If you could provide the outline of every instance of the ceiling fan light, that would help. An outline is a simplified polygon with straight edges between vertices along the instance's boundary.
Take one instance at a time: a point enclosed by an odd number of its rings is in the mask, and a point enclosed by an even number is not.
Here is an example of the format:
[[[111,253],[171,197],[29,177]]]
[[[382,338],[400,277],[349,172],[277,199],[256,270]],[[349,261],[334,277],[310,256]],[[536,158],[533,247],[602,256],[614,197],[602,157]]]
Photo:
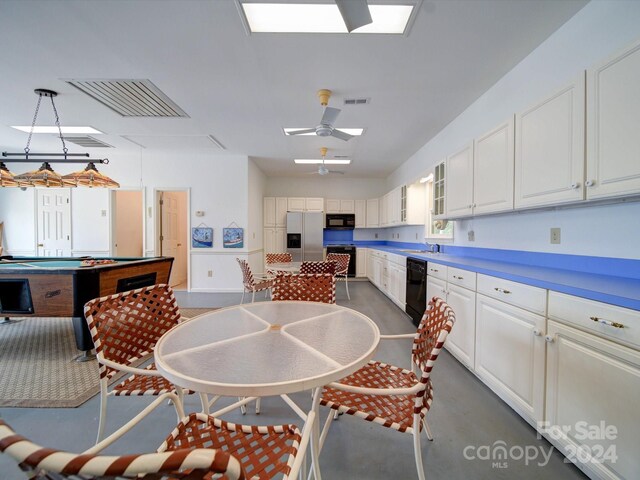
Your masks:
[[[331,136],[333,129],[333,128],[329,126],[321,125],[316,128],[316,135],[323,137]]]

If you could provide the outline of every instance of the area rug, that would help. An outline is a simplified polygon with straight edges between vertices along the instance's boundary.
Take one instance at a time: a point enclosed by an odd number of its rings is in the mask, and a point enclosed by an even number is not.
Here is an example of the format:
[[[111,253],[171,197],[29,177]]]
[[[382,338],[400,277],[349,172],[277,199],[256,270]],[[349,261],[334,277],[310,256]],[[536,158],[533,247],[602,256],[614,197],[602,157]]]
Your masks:
[[[25,407],[44,408],[77,407],[99,392],[97,361],[75,362],[74,358],[80,354],[76,347],[71,318],[26,318],[19,322],[7,325],[0,325],[0,407]],[[187,319],[215,309],[211,308],[183,308],[180,313]]]

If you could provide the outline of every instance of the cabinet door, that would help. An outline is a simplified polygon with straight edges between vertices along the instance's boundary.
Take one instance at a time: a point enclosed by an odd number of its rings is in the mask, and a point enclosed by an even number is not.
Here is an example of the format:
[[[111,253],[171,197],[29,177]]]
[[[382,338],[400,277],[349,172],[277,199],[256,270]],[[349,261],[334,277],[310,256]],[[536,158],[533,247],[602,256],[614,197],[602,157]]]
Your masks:
[[[473,185],[474,201],[473,213],[477,214],[513,210],[514,174],[514,117],[491,131],[474,140]]]
[[[374,255],[373,250],[369,249],[367,249],[366,258],[367,256],[367,265],[366,272],[368,280],[372,283],[376,283],[374,281],[374,264],[373,266],[374,259]]]
[[[305,198],[288,198],[288,211],[293,211],[300,212],[305,211]]]
[[[585,82],[583,74],[570,85],[526,110],[516,115],[515,136],[515,196],[514,203],[516,208],[562,203],[584,200],[584,136]]]
[[[373,269],[374,283],[378,288],[382,290],[384,289],[383,280],[383,264],[382,259],[376,257],[373,261]]]
[[[322,198],[306,198],[305,201],[305,209],[306,211],[317,212],[323,212],[324,210],[324,199]]]
[[[340,200],[338,199],[326,199],[325,202],[326,213],[340,213]]]
[[[388,208],[389,194],[387,194],[380,198],[380,221],[379,226],[383,227],[388,225]]]
[[[406,267],[398,267],[399,277],[399,285],[398,302],[400,307],[404,310],[406,306]]]
[[[425,310],[430,300],[434,297],[438,297],[446,301],[447,285],[446,281],[437,278],[429,275],[427,277],[427,285]]]
[[[556,441],[568,458],[574,462],[582,460],[599,473],[599,478],[637,478],[640,471],[640,457],[638,453],[638,433],[640,429],[640,410],[637,406],[637,400],[640,396],[640,352],[622,346],[550,320],[548,331],[546,417],[546,424],[549,436]],[[595,428],[595,436],[584,435],[588,428]]]
[[[473,145],[471,142],[461,150],[447,157],[446,164],[446,177],[445,181],[446,199],[446,214],[447,218],[452,218],[471,215],[473,212]]]
[[[264,197],[263,202],[263,227],[275,227],[276,223],[276,198],[272,197]]]
[[[587,194],[588,199],[640,193],[640,42],[602,63],[588,70],[587,77]]]
[[[379,214],[379,199],[375,198],[376,199],[368,199],[366,205],[366,226],[370,228],[373,227],[379,227],[380,223]]]
[[[543,419],[545,365],[544,317],[526,311],[477,293],[476,312],[476,347],[475,370],[477,374],[496,394],[533,425]]]
[[[366,200],[355,200],[354,204],[355,218],[355,228],[366,228]]]
[[[275,228],[274,233],[275,240],[274,242],[275,252],[278,253],[286,252],[286,228]]]
[[[447,286],[447,296],[446,301],[453,310],[455,314],[456,320],[451,332],[447,338],[445,346],[459,361],[471,369],[475,369],[475,314],[476,292],[449,283]]]
[[[354,200],[350,199],[346,200],[340,200],[340,213],[355,213],[355,204]]]
[[[275,227],[286,227],[286,221],[288,205],[288,199],[285,197],[277,197],[275,200]]]
[[[367,277],[367,248],[356,248],[356,277]]]
[[[264,253],[273,253],[277,252],[276,247],[275,228],[264,228],[263,235]]]

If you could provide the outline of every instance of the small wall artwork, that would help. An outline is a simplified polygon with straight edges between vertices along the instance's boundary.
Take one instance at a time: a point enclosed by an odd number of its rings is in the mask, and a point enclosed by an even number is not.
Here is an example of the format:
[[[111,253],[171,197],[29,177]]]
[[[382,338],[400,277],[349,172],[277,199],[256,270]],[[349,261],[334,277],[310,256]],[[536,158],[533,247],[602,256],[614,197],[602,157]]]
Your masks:
[[[244,233],[242,228],[223,228],[223,248],[243,248]]]
[[[193,227],[192,230],[192,248],[209,248],[213,247],[213,228],[207,227]]]

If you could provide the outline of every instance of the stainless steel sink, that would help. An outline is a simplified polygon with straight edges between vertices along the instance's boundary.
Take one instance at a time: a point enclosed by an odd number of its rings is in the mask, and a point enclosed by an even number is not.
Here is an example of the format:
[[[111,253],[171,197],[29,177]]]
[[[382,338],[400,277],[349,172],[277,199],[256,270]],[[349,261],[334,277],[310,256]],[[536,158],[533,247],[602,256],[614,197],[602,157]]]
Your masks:
[[[432,254],[435,253],[428,250],[424,250],[406,249],[402,249],[399,251],[407,253],[430,254]]]

